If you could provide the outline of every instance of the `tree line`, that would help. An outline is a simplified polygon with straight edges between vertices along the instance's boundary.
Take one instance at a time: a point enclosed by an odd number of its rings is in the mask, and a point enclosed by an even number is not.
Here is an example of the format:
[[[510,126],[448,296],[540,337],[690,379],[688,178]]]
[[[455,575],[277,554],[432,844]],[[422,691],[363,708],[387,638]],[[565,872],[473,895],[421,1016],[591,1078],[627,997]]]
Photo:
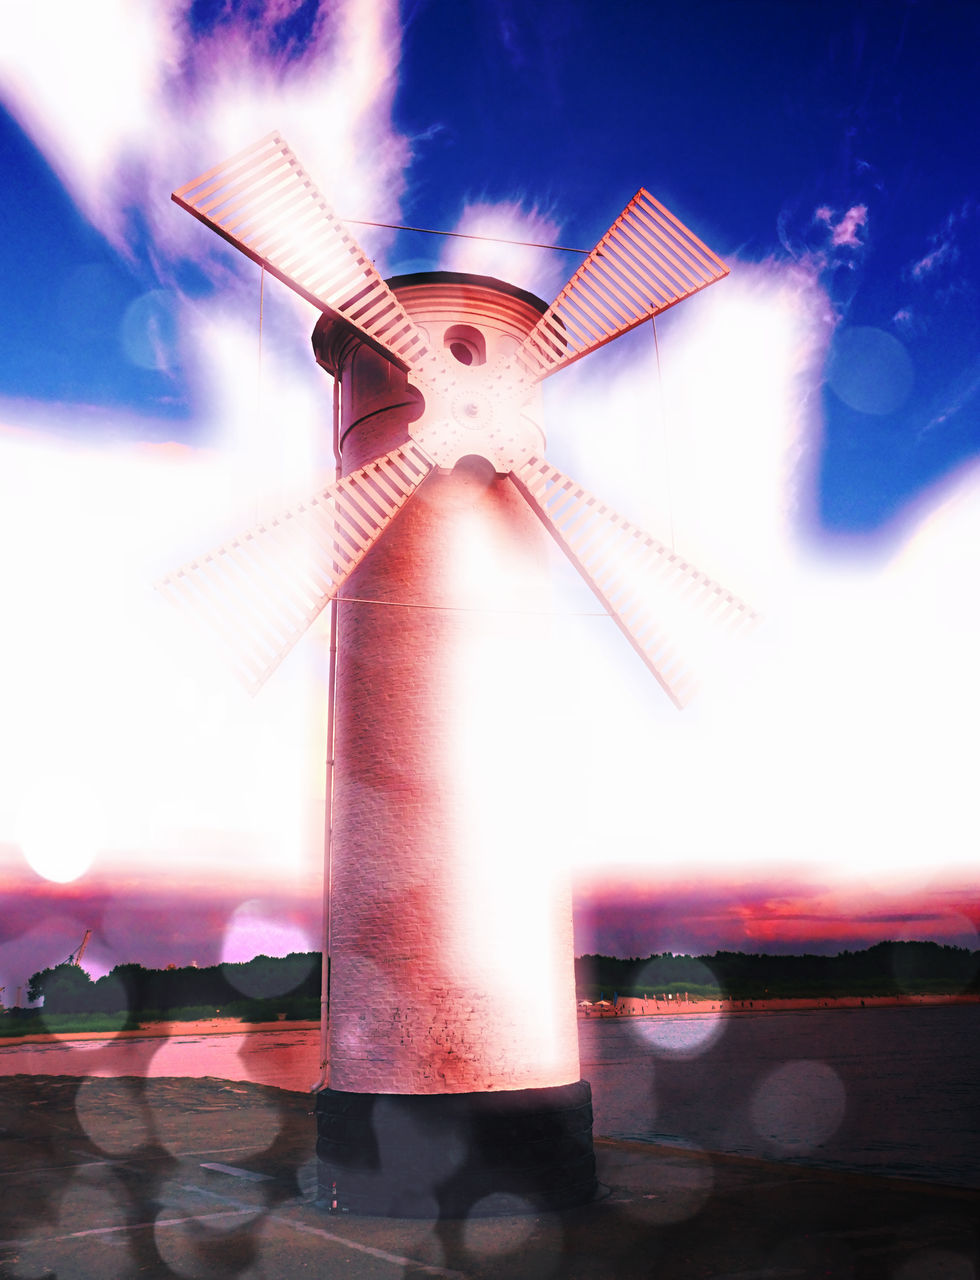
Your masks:
[[[861,996],[959,992],[980,993],[980,951],[928,941],[883,941],[863,950],[847,950],[832,956],[811,954],[781,955],[721,951],[698,957],[668,953],[628,959],[588,954],[575,960],[576,984],[580,997],[674,993],[687,992],[708,998],[759,999],[768,997]]]
[[[195,966],[148,969],[136,963],[121,964],[96,981],[79,965],[63,964],[34,973],[28,982],[28,997],[32,1002],[42,999],[46,1013],[171,1013],[175,1010],[201,1008],[215,1013],[230,1006],[241,1006],[243,1001],[264,1004],[274,1000],[285,1008],[287,1002],[320,1000],[320,953],[292,953],[284,958],[260,955],[247,962],[222,964],[199,968]]]
[[[967,992],[980,994],[980,951],[929,942],[884,941],[864,950],[844,951],[836,955],[779,955],[721,951],[703,957],[665,953],[626,959],[601,955],[583,955],[574,961],[578,998],[621,995],[688,994],[709,998],[758,999],[769,997],[893,995],[920,992],[938,993]],[[261,955],[247,962],[156,970],[133,963],[119,965],[96,981],[81,967],[66,963],[34,973],[27,986],[30,1001],[42,1000],[46,1014],[90,1013],[169,1016],[178,1010],[203,1013],[286,1012],[288,1016],[319,1017],[321,953],[315,952],[276,957]],[[528,992],[533,994],[534,974],[528,972]]]

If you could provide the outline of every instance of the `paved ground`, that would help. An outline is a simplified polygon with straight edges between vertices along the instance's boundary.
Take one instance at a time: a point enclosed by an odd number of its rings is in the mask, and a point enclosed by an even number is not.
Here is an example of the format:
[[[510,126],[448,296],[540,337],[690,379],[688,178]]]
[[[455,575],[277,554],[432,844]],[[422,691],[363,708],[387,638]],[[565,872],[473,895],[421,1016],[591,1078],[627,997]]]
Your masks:
[[[602,1197],[590,1206],[566,1214],[429,1222],[369,1219],[329,1213],[314,1203],[313,1122],[310,1095],[210,1079],[113,1079],[11,1076],[0,1082],[0,1277],[115,1280],[133,1277],[259,1277],[277,1280],[308,1276],[370,1280],[431,1276],[601,1280],[652,1276],[662,1280],[778,1280],[782,1277],[828,1277],[858,1280],[976,1280],[980,1275],[980,1193],[671,1151],[642,1143],[597,1141]]]

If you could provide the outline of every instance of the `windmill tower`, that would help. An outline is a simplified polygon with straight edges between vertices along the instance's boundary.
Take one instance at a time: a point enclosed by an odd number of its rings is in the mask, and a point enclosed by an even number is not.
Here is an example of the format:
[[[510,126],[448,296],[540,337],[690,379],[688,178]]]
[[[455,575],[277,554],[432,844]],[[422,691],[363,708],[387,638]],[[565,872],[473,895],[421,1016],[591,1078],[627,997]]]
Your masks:
[[[339,599],[330,929],[329,1086],[316,1095],[320,1192],[358,1211],[405,1216],[453,1216],[491,1210],[495,1192],[521,1197],[533,1208],[581,1204],[594,1194],[590,1088],[579,1076],[570,897],[536,868],[535,843],[547,837],[548,821],[527,824],[516,810],[506,856],[486,838],[487,812],[509,813],[534,784],[522,744],[535,715],[548,715],[548,692],[540,669],[504,670],[498,655],[520,656],[525,633],[500,621],[526,614],[550,533],[675,704],[684,705],[694,677],[679,650],[708,626],[742,627],[752,616],[746,605],[655,539],[637,529],[545,460],[539,384],[547,377],[727,274],[725,265],[644,190],[637,194],[551,305],[497,279],[436,272],[384,281],[276,133],[179,189],[172,199],[323,312],[312,337],[316,359],[339,383],[342,409],[335,427],[342,476],[305,502],[180,569],[163,586],[207,616],[247,685],[258,689],[329,602]],[[487,692],[512,728],[493,782],[482,781],[473,754]],[[460,655],[483,653],[484,669],[475,679]],[[466,556],[476,535],[485,552],[479,571]]]

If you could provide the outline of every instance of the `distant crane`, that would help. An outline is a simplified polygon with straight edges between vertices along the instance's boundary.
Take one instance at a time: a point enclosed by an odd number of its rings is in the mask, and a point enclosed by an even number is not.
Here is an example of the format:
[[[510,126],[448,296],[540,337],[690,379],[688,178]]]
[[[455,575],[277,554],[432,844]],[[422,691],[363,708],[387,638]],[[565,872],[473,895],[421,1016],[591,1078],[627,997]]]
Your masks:
[[[81,965],[81,960],[90,939],[92,933],[92,929],[87,929],[80,945],[76,952],[70,954],[65,963],[73,965],[77,967]]]

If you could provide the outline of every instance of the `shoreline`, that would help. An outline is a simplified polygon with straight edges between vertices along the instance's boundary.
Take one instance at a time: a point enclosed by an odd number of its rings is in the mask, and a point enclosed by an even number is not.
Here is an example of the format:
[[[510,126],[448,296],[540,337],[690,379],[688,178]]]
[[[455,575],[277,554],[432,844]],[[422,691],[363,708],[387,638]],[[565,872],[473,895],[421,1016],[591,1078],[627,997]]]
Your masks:
[[[619,997],[615,1004],[608,1002],[608,1007],[597,1008],[594,1003],[589,1009],[578,1008],[579,1019],[648,1016],[690,1016],[716,1014],[778,1013],[782,1012],[893,1007],[915,1007],[980,1003],[980,994],[968,993],[950,994],[908,994],[881,996],[805,997],[780,997],[739,1000],[726,999],[716,1000],[651,997]]]
[[[958,993],[859,997],[787,997],[746,1000],[721,1000],[620,997],[614,1005],[604,1008],[577,1009],[578,1019],[629,1017],[736,1015],[865,1008],[942,1006],[980,1003],[980,994]],[[0,1048],[34,1043],[45,1044],[61,1041],[86,1041],[244,1034],[255,1032],[284,1032],[319,1030],[319,1020],[249,1022],[235,1017],[215,1018],[192,1021],[156,1021],[146,1023],[135,1029],[91,1031],[38,1031],[19,1036],[0,1036]]]
[[[138,1029],[91,1031],[49,1031],[32,1033],[21,1036],[0,1037],[0,1050],[7,1046],[37,1043],[47,1044],[60,1041],[89,1041],[178,1037],[188,1035],[236,1035],[253,1032],[319,1030],[319,1020],[276,1021],[255,1023],[247,1022],[240,1018],[228,1017],[184,1022],[156,1021],[143,1024]]]

